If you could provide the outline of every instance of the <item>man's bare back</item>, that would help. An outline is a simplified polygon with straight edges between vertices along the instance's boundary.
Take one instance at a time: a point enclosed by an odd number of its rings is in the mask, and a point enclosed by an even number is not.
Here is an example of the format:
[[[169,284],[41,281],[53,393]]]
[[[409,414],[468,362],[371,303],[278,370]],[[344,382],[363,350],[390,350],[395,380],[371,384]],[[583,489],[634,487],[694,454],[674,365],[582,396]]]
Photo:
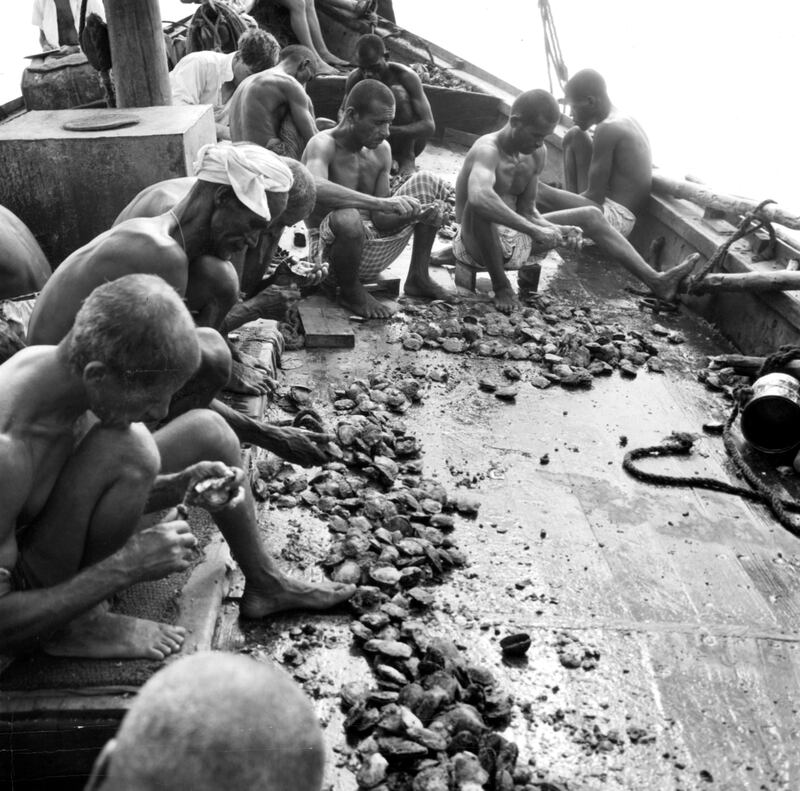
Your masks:
[[[607,149],[611,150],[611,161],[608,178],[607,197],[627,207],[636,215],[646,203],[650,194],[652,175],[652,154],[648,139],[641,125],[633,118],[620,112],[615,108],[606,120],[597,125],[594,136],[592,162],[589,173],[589,182],[591,186],[592,167],[604,167],[604,163],[595,163],[595,157],[608,157]]]
[[[67,333],[84,298],[101,284],[129,274],[152,274],[160,276],[182,295],[186,293],[189,261],[180,244],[169,234],[172,229],[174,233],[175,220],[167,214],[156,217],[131,219],[102,234],[72,254],[59,266],[38,298],[29,324],[28,339],[30,344],[45,344],[58,343]]]

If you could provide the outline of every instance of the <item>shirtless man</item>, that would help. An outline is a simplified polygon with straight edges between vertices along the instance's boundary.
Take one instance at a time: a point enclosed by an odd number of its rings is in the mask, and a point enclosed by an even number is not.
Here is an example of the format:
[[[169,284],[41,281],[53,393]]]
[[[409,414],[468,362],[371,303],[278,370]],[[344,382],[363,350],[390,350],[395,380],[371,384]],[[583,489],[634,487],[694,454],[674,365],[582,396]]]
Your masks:
[[[259,144],[280,155],[299,160],[308,141],[318,130],[315,122],[312,103],[305,90],[305,86],[316,73],[313,52],[300,45],[290,45],[281,50],[281,58],[277,65],[259,74],[251,76],[242,83],[232,98],[229,112],[232,140]]]
[[[462,224],[452,246],[456,259],[474,268],[487,269],[492,277],[495,307],[504,312],[511,312],[518,303],[504,269],[522,269],[533,250],[541,251],[558,246],[577,247],[583,232],[631,273],[645,283],[659,299],[674,300],[684,278],[690,273],[699,256],[693,255],[665,273],[656,272],[636,252],[623,236],[611,227],[598,207],[593,205],[540,214],[536,207],[539,178],[545,163],[544,139],[553,132],[560,117],[560,111],[554,98],[547,91],[533,90],[520,95],[513,104],[508,122],[501,130],[483,136],[475,142],[466,157],[456,183],[456,218]]]
[[[219,791],[226,788],[238,791],[321,791],[325,758],[323,735],[311,701],[283,669],[246,656],[210,650],[174,660],[146,682],[127,712],[116,735],[99,755],[86,791],[135,789],[139,791],[164,791],[166,778],[172,788],[196,791]]]
[[[307,466],[324,463],[327,458],[316,443],[329,441],[328,435],[319,435],[296,428],[280,428],[251,418],[216,398],[217,393],[227,383],[231,367],[231,353],[218,332],[200,329],[202,360],[199,373],[174,398],[170,408],[169,418],[175,417],[190,408],[207,407],[224,417],[242,442],[265,448],[289,461]],[[260,283],[264,268],[259,260],[251,261],[251,253],[257,259],[261,247],[266,246],[270,260],[285,224],[293,224],[308,216],[315,201],[315,184],[306,168],[294,160],[284,159],[294,177],[285,209],[278,215],[271,218],[257,247],[247,249],[244,264],[244,276],[237,272],[247,296],[247,281],[255,285]],[[195,176],[166,180],[147,187],[132,200],[115,221],[115,226],[135,218],[157,217],[167,214],[181,203],[198,181]],[[276,309],[276,301],[254,291],[244,303],[238,303],[227,314],[219,329],[225,334],[246,322],[260,317],[273,318],[265,313],[266,308]],[[285,302],[280,302],[280,309],[285,312]],[[238,255],[230,262],[236,267]],[[223,266],[225,262],[217,261],[215,266]],[[250,267],[255,267],[260,271],[250,271]]]
[[[436,299],[451,299],[453,295],[433,281],[428,271],[431,250],[437,230],[444,221],[448,184],[437,176],[426,172],[415,173],[391,197],[389,182],[392,155],[387,139],[395,110],[394,94],[382,83],[372,79],[359,82],[348,94],[343,115],[338,125],[313,137],[304,151],[303,161],[317,181],[317,201],[313,212],[306,222],[309,229],[311,259],[330,262],[332,275],[340,289],[340,301],[353,313],[368,318],[386,318],[394,311],[368,294],[362,284],[372,281],[398,257],[413,235],[412,257],[404,288],[407,295]]]
[[[565,190],[560,190],[541,183],[537,200],[539,207],[546,211],[593,206],[600,207],[608,223],[624,237],[630,236],[637,215],[645,206],[650,194],[652,173],[651,149],[646,134],[637,121],[615,108],[609,99],[604,78],[594,70],[586,69],[575,74],[566,84],[566,102],[570,104],[576,125],[568,129],[563,142]],[[587,133],[591,126],[596,126],[593,138]]]
[[[273,217],[281,214],[286,206],[292,182],[292,173],[280,158],[258,146],[223,143],[202,147],[195,164],[197,180],[193,187],[177,205],[159,216],[130,219],[115,226],[72,254],[59,266],[37,300],[29,328],[29,343],[58,343],[69,330],[82,300],[98,285],[126,274],[141,272],[160,275],[184,297],[199,326],[217,329],[239,297],[239,278],[230,258],[246,247],[255,245]],[[239,368],[228,388],[252,392],[252,372],[244,372]]]
[[[174,105],[189,105],[212,104],[218,140],[230,140],[229,119],[230,101],[239,84],[249,76],[274,66],[277,61],[279,45],[275,38],[264,29],[252,29],[244,32],[239,38],[235,52],[227,53],[204,50],[189,53],[179,60],[169,76],[172,89],[172,100]]]
[[[389,141],[393,157],[397,161],[401,175],[413,173],[415,168],[415,159],[424,149],[429,138],[434,134],[435,124],[431,108],[418,75],[408,66],[388,61],[383,39],[373,34],[366,34],[359,38],[356,45],[356,69],[348,76],[345,86],[345,96],[340,112],[340,117],[344,110],[349,92],[357,83],[365,79],[377,80],[388,86],[394,95],[396,107],[395,117],[389,129]]]
[[[106,658],[163,658],[181,649],[183,628],[110,613],[102,602],[139,581],[157,579],[189,567],[196,541],[186,522],[173,515],[151,528],[136,531],[141,514],[179,504],[188,490],[205,479],[230,474],[228,502],[212,515],[248,581],[241,603],[241,615],[258,619],[289,608],[325,609],[352,595],[354,587],[311,585],[284,577],[262,545],[249,487],[243,487],[239,441],[221,418],[208,410],[189,411],[152,435],[138,421],[164,418],[173,392],[191,376],[201,356],[192,318],[173,289],[158,277],[132,274],[101,286],[87,296],[69,332],[58,345],[28,346],[0,367],[0,647],[11,656],[37,646],[54,655]]]

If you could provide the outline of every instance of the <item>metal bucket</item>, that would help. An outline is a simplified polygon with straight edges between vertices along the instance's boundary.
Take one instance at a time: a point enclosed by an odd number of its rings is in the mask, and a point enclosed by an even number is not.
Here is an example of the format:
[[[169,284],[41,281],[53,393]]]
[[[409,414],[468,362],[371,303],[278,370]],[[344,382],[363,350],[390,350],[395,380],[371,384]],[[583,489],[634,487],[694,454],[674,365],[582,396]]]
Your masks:
[[[756,380],[753,386],[753,397],[742,410],[740,425],[743,436],[753,447],[762,452],[776,454],[788,452],[800,446],[800,382],[793,376],[781,373],[770,373]]]

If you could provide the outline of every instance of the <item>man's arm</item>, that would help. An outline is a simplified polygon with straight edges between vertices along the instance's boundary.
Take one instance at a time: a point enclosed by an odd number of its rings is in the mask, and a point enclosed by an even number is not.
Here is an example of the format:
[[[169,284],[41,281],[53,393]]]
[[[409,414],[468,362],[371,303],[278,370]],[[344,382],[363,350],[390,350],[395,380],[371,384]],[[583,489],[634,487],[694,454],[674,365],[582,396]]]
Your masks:
[[[481,145],[475,150],[467,187],[467,201],[471,209],[484,220],[503,225],[528,235],[536,241],[545,244],[552,242],[553,231],[548,226],[556,227],[540,219],[536,222],[511,209],[500,197],[494,188],[496,179],[496,169],[499,163],[497,153],[493,146]],[[538,181],[538,173],[534,172],[526,189],[530,189],[534,202]]]
[[[413,116],[416,120],[406,125],[390,125],[390,135],[400,134],[416,138],[420,137],[429,138],[435,133],[435,124],[430,104],[425,94],[420,77],[408,67],[404,67],[399,73],[401,77],[401,83],[409,95]]]
[[[592,155],[588,176],[588,187],[581,195],[586,198],[601,206],[606,198],[610,182],[614,156],[614,151],[619,140],[620,133],[614,124],[601,123],[594,133]]]
[[[401,197],[377,197],[337,184],[329,179],[329,170],[335,149],[335,143],[330,134],[323,132],[316,135],[309,141],[303,156],[303,162],[315,179],[317,191],[317,204],[321,205],[329,211],[348,208],[405,216],[413,214],[416,201]]]
[[[184,562],[185,548],[194,542],[186,522],[179,521],[158,525],[133,536],[124,547],[101,562],[83,570],[67,581],[49,588],[10,592],[0,597],[0,652],[11,653],[30,646],[39,638],[45,637],[110,596],[141,580],[159,578],[175,571],[188,567],[188,560]],[[0,446],[0,566],[12,570],[17,561],[16,521],[24,506],[30,487],[25,480],[32,472],[23,472],[14,457],[16,451],[7,439],[2,439]]]
[[[305,145],[318,131],[314,117],[310,109],[310,102],[308,96],[300,84],[296,83],[290,83],[286,98],[291,118],[302,138]]]

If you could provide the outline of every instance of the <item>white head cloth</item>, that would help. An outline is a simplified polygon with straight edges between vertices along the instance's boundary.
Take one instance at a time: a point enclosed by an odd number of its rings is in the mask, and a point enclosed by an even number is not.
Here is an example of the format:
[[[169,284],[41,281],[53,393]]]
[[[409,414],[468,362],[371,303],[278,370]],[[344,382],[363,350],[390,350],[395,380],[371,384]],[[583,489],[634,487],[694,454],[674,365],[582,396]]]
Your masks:
[[[284,193],[289,191],[293,183],[293,175],[287,165],[275,154],[260,146],[253,144],[233,144],[224,142],[205,145],[199,150],[197,158],[194,163],[194,172],[199,180],[220,184],[230,185],[241,202],[255,213],[269,220],[270,213],[265,192],[273,192]]]

